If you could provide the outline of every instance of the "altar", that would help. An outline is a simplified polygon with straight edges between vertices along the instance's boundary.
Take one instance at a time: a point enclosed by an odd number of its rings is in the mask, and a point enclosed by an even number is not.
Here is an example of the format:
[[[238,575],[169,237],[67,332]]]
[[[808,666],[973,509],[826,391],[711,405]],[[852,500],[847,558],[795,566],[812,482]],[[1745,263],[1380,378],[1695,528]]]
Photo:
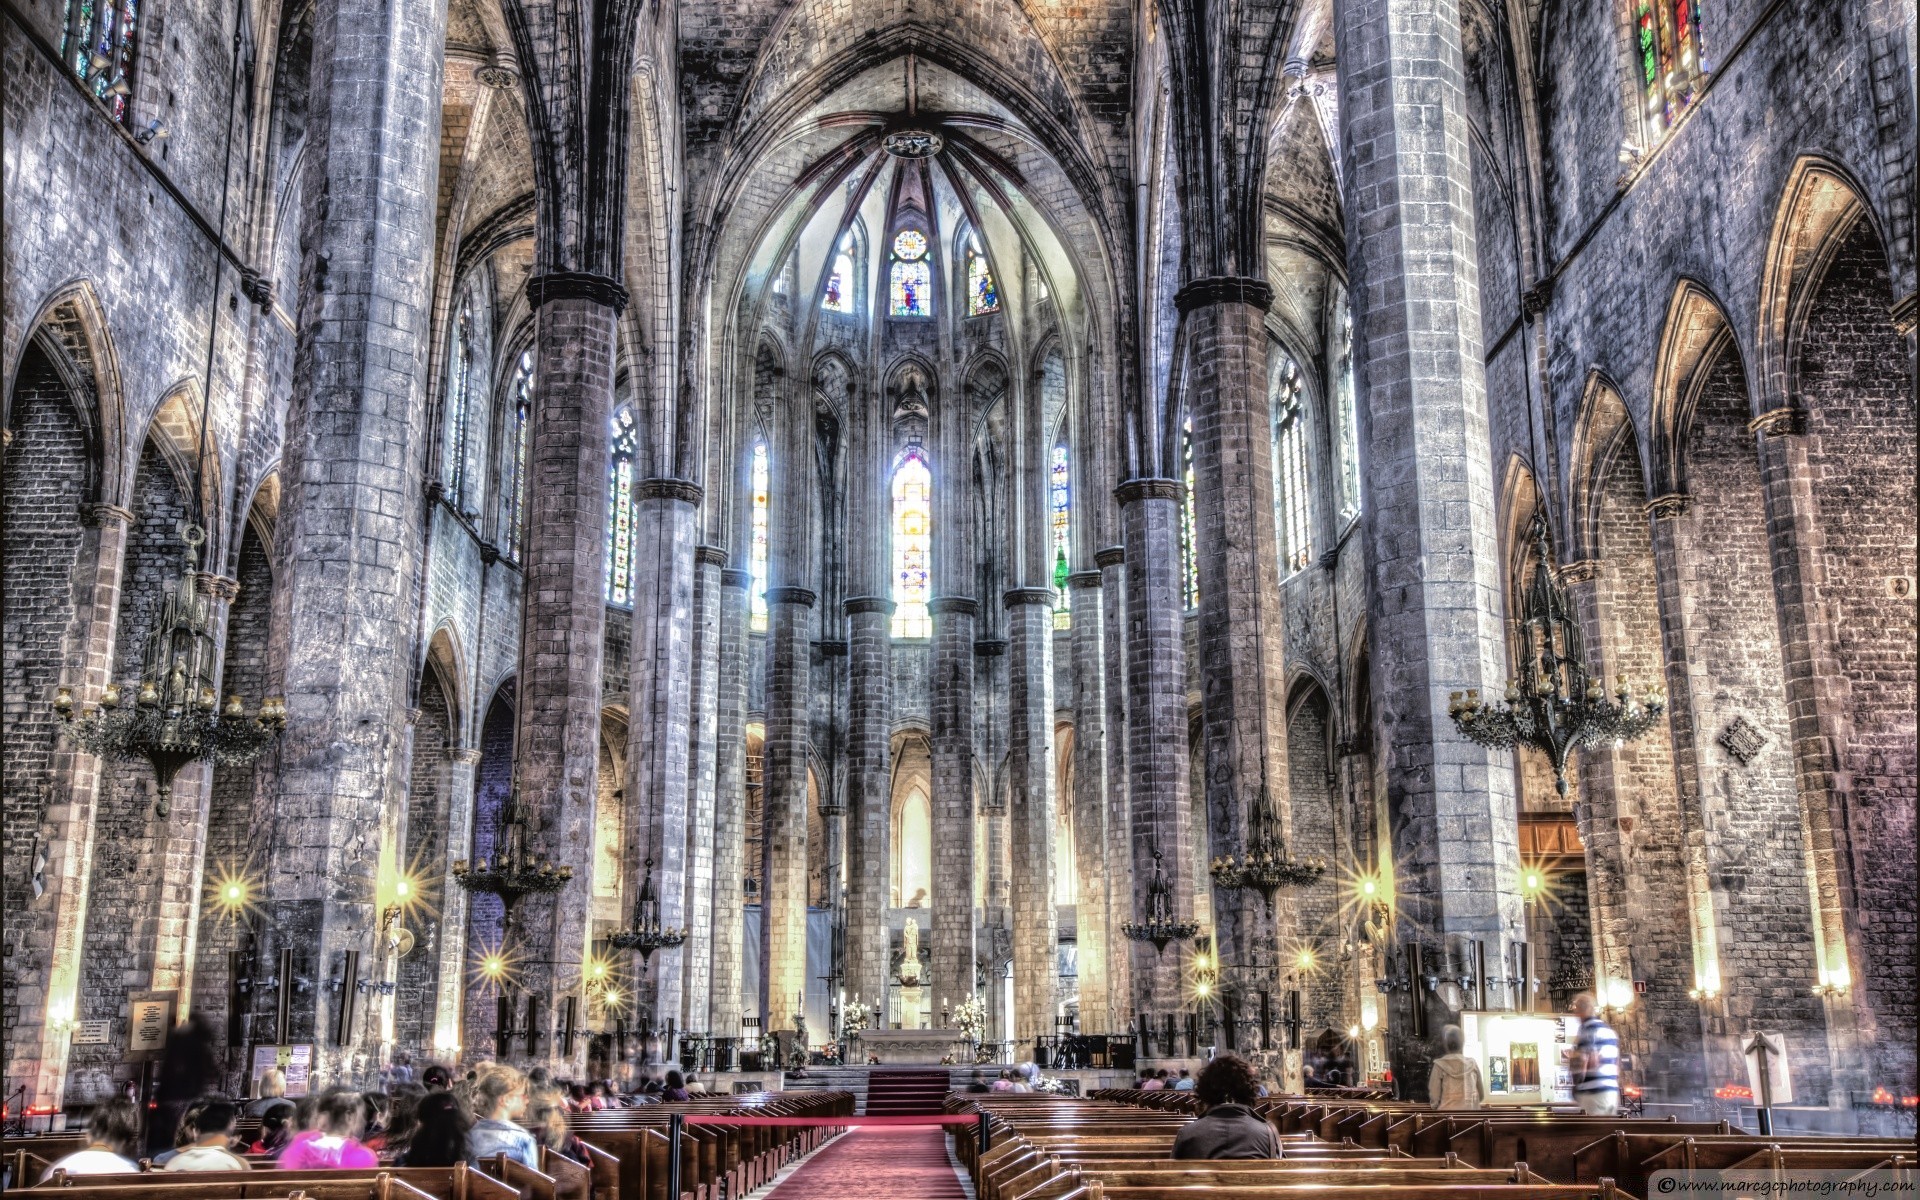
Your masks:
[[[919,1065],[938,1064],[949,1055],[958,1063],[968,1059],[967,1041],[960,1029],[867,1029],[858,1033],[862,1061],[869,1054],[884,1065]]]

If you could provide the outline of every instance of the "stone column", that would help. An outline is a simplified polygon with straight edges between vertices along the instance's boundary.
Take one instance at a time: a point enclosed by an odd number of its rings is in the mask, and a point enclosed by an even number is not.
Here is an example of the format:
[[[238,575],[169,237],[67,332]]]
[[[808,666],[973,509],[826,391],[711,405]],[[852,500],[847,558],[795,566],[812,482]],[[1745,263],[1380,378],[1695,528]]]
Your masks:
[[[719,649],[723,587],[722,576],[729,557],[724,549],[703,544],[694,551],[691,669],[689,686],[688,811],[686,826],[685,922],[689,938],[682,952],[683,989],[682,1028],[695,1033],[715,1033],[712,1022],[714,959],[716,825]]]
[[[974,643],[977,604],[970,596],[938,596],[930,603],[933,625],[930,690],[930,738],[932,825],[931,983],[936,995],[957,1004],[975,992],[973,709]],[[952,556],[966,543],[957,537],[935,550]]]
[[[743,884],[745,869],[745,748],[744,735],[748,663],[746,645],[751,574],[745,570],[727,568],[720,572],[716,706],[714,840],[712,927],[711,1033],[721,1038],[740,1035],[744,929]]]
[[[1448,0],[1347,0],[1337,26],[1355,325],[1356,383],[1368,466],[1366,508],[1373,573],[1369,619],[1377,743],[1385,757],[1388,810],[1396,814],[1398,939],[1472,937],[1502,957],[1522,926],[1510,755],[1478,747],[1457,733],[1447,713],[1449,692],[1475,687],[1488,699],[1501,694],[1505,677],[1495,504],[1491,477],[1463,60],[1457,6]],[[1424,1080],[1431,1049],[1405,1035],[1409,1008],[1393,1005],[1395,1077]]]
[[[1285,833],[1291,834],[1280,578],[1283,566],[1275,521],[1271,414],[1267,394],[1268,341],[1263,322],[1273,291],[1262,279],[1218,277],[1190,281],[1175,295],[1187,332],[1187,375],[1193,434],[1195,535],[1199,586],[1199,655],[1203,713],[1206,803],[1209,820],[1208,858],[1245,853],[1249,816],[1265,791]],[[1214,893],[1215,944],[1223,964],[1240,964],[1237,981],[1250,991],[1269,986],[1273,981],[1272,950],[1281,940],[1257,893],[1223,890]],[[1276,918],[1288,925],[1292,906],[1276,906]]]
[[[803,587],[784,586],[767,589],[769,616],[764,762],[765,800],[762,936],[762,986],[763,1028],[767,1032],[788,1028],[806,986],[807,848],[807,760],[809,740],[811,641],[815,593]]]
[[[846,990],[869,1006],[876,997],[885,998],[890,952],[885,912],[888,898],[891,800],[890,742],[892,705],[891,701],[890,624],[894,603],[881,596],[857,596],[844,602],[849,624],[848,791],[849,854],[846,905]]]
[[[1111,944],[1108,928],[1109,872],[1107,857],[1108,828],[1105,730],[1106,704],[1101,572],[1093,570],[1069,575],[1074,729],[1074,794],[1072,798],[1075,841],[1075,862],[1062,868],[1075,870],[1077,887],[1076,926],[1080,1028],[1085,1033],[1113,1032],[1109,991]]]
[[[433,1048],[434,1055],[455,1058],[462,1036],[462,1005],[466,982],[466,959],[468,920],[468,893],[452,879],[452,863],[466,858],[471,844],[477,774],[482,752],[477,748],[466,747],[452,750],[446,831],[444,840],[446,873],[435,884],[439,903],[436,989]]]
[[[359,1025],[342,1047],[330,1035],[341,996],[331,987],[349,950],[371,959],[381,838],[405,798],[393,793],[404,742],[418,599],[413,568],[422,548],[420,487],[431,276],[431,244],[445,24],[445,6],[418,0],[387,3],[347,0],[316,12],[312,40],[311,92],[302,195],[303,275],[281,474],[283,493],[275,543],[273,647],[289,715],[275,775],[264,952],[294,949],[315,986],[296,996],[290,1041],[315,1043],[315,1077],[328,1083],[346,1082],[367,1065]]]
[[[645,873],[651,859],[663,926],[686,926],[688,824],[687,819],[695,517],[701,494],[698,486],[682,479],[643,479],[636,490],[635,562],[649,564],[651,572],[636,572],[630,661],[632,686],[627,760],[627,868]],[[683,1020],[684,947],[655,953],[640,969],[639,1008],[660,1029]]]
[[[1174,893],[1175,914],[1184,920],[1193,918],[1193,904],[1187,688],[1182,568],[1180,543],[1182,485],[1171,479],[1141,478],[1122,483],[1116,490],[1125,542],[1127,739],[1127,777],[1132,895],[1125,921],[1145,920],[1156,854]],[[1171,942],[1160,952],[1148,943],[1131,941],[1134,1012],[1156,1015],[1185,1009],[1182,972],[1185,948]]]
[[[1108,1033],[1123,1034],[1134,1029],[1131,948],[1120,927],[1132,916],[1131,879],[1134,873],[1128,763],[1126,574],[1124,546],[1102,547],[1093,557],[1101,577],[1101,663],[1104,697],[1104,774],[1102,798],[1105,809],[1104,867],[1107,872],[1105,927],[1109,936],[1105,963],[1108,982]]]
[[[1053,1033],[1058,987],[1058,927],[1054,880],[1055,869],[1072,869],[1072,864],[1055,864],[1056,796],[1052,748],[1053,697],[1052,628],[1053,589],[1028,586],[1007,591],[1009,695],[1009,815],[1011,831],[1011,914],[1014,991],[1014,1039],[1024,1042]]]

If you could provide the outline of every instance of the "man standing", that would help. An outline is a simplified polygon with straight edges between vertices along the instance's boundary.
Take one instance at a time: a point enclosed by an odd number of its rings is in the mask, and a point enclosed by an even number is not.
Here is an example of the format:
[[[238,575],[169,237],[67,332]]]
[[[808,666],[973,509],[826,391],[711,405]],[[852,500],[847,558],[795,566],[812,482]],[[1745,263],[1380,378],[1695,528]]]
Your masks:
[[[1574,1099],[1585,1114],[1609,1116],[1617,1113],[1619,1098],[1619,1049],[1617,1035],[1598,1014],[1595,996],[1582,992],[1573,999],[1570,1010],[1581,1022],[1575,1045],[1565,1054],[1573,1081]]]

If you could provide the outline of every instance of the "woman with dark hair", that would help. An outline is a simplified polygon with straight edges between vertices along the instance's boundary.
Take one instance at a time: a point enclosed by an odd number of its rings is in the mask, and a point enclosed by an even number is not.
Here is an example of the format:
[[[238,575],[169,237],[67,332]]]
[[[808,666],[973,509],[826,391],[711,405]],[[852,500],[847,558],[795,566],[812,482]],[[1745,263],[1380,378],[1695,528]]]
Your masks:
[[[686,1085],[685,1078],[679,1070],[671,1069],[666,1072],[664,1086],[660,1096],[664,1102],[678,1102],[690,1100],[690,1092]]]
[[[292,1102],[285,1102],[268,1109],[261,1114],[261,1130],[259,1138],[248,1147],[248,1152],[254,1154],[278,1154],[289,1142],[292,1136],[297,1108]]]
[[[404,1154],[399,1159],[400,1165],[411,1167],[449,1167],[470,1157],[470,1136],[472,1122],[455,1096],[448,1090],[430,1092],[419,1100],[414,1119],[414,1128]]]
[[[1202,1107],[1202,1115],[1179,1130],[1172,1148],[1173,1159],[1248,1159],[1277,1158],[1281,1155],[1278,1137],[1272,1125],[1251,1110],[1258,1091],[1251,1065],[1237,1055],[1225,1054],[1213,1060],[1201,1072],[1192,1091]]]
[[[388,1109],[381,1152],[388,1159],[396,1159],[406,1150],[417,1126],[419,1105],[427,1094],[426,1089],[417,1083],[407,1081],[394,1084],[388,1091]]]
[[[276,1161],[281,1169],[296,1170],[371,1167],[378,1165],[378,1157],[360,1141],[366,1122],[366,1107],[359,1092],[343,1088],[336,1088],[323,1093],[315,1104],[311,1125],[295,1136]]]
[[[57,1171],[70,1175],[92,1175],[136,1172],[140,1169],[130,1156],[138,1149],[141,1131],[139,1111],[131,1100],[116,1098],[102,1103],[95,1108],[86,1125],[86,1146],[54,1162],[48,1169],[49,1178]]]

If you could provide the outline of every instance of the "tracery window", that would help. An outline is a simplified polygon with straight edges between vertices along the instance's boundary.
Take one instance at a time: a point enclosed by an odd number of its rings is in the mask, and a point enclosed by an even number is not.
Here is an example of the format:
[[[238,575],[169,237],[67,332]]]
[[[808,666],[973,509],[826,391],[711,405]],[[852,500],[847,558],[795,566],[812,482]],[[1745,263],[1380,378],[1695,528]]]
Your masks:
[[[453,329],[448,365],[446,399],[446,427],[444,441],[443,481],[449,500],[458,511],[467,512],[472,505],[469,451],[473,298],[468,292]]]
[[[1342,526],[1359,514],[1361,507],[1357,416],[1353,362],[1353,345],[1351,311],[1344,302],[1337,307],[1335,344],[1337,355],[1334,372],[1338,429],[1339,497],[1339,518]]]
[[[1635,59],[1643,106],[1642,116],[1649,148],[1697,97],[1707,71],[1702,44],[1699,0],[1632,0]]]
[[[768,627],[768,607],[767,600],[770,494],[770,461],[767,443],[758,439],[752,449],[750,469],[751,521],[749,560],[750,584],[750,629],[755,632],[765,632]]]
[[[606,600],[615,605],[631,606],[634,598],[634,483],[637,434],[631,405],[624,405],[611,417],[606,550]]]
[[[1049,476],[1051,530],[1053,550],[1053,585],[1055,589],[1054,626],[1057,630],[1071,627],[1071,605],[1068,587],[1070,571],[1070,520],[1071,492],[1070,459],[1068,447],[1063,444],[1054,447],[1051,453]]]
[[[968,286],[968,316],[981,316],[999,312],[1001,307],[998,289],[986,257],[980,247],[977,238],[970,235],[966,256],[966,263]]]
[[[529,348],[522,353],[510,392],[512,407],[511,455],[508,466],[509,475],[505,492],[508,499],[507,557],[515,562],[520,561],[524,549],[528,460],[530,448],[530,422],[534,368],[533,350]]]
[[[846,314],[854,313],[856,282],[855,259],[856,244],[853,232],[849,230],[843,237],[835,254],[822,297],[821,306],[825,311]]]
[[[931,315],[931,282],[930,265],[927,260],[928,242],[925,234],[918,230],[909,228],[898,232],[893,240],[890,274],[891,315],[895,317],[925,317]]]
[[[108,106],[115,120],[124,120],[129,96],[140,0],[67,0],[61,54],[89,90]]]
[[[1306,428],[1302,402],[1303,380],[1297,361],[1277,346],[1271,347],[1269,365],[1269,394],[1273,420],[1276,520],[1287,575],[1306,567],[1312,560],[1311,513],[1306,462]]]
[[[1181,442],[1181,458],[1184,493],[1180,527],[1182,551],[1185,606],[1190,610],[1197,609],[1199,602],[1199,584],[1197,564],[1196,526],[1194,493],[1195,479],[1191,417],[1187,416],[1183,424]]]
[[[892,545],[894,614],[892,620],[892,635],[897,638],[927,638],[932,632],[929,602],[931,595],[930,555],[931,547],[931,471],[920,444],[909,444],[894,472],[891,488],[893,515]]]

